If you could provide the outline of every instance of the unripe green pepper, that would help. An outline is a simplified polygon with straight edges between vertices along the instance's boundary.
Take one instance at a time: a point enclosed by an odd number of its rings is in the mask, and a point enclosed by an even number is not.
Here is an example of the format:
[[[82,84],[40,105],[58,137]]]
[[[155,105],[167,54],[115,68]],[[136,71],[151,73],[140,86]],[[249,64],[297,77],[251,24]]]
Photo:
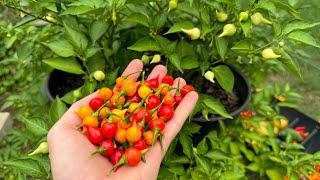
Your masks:
[[[95,80],[99,81],[103,81],[105,78],[105,73],[103,71],[97,70],[99,71],[95,71],[93,75],[93,76],[95,79]]]
[[[224,13],[226,12],[220,11],[222,12],[216,11],[216,17],[219,22],[225,22],[228,18],[228,14]]]
[[[150,58],[150,57],[144,54],[141,58],[141,62],[142,60],[143,64],[147,65],[145,64],[149,64]]]
[[[77,89],[73,91],[73,96],[76,98],[80,98],[82,95],[81,90],[79,89]]]
[[[178,4],[178,0],[170,0],[169,3],[169,7],[168,12],[170,12],[172,10],[176,9]]]
[[[239,20],[240,22],[245,21],[247,20],[249,15],[248,12],[249,11],[244,11],[240,13],[239,16]]]
[[[254,25],[265,24],[272,24],[272,22],[265,18],[264,18],[262,14],[258,12],[257,12],[252,15],[251,16],[251,20]]]
[[[30,156],[42,153],[48,153],[49,151],[48,143],[47,142],[43,142],[36,148],[38,149],[36,149],[32,152],[28,154]]]
[[[189,36],[191,40],[195,40],[199,39],[200,35],[200,29],[196,28],[191,28],[193,29],[181,29],[183,32]]]
[[[218,36],[220,37],[229,36],[233,36],[236,32],[236,28],[234,24],[226,24],[223,28],[223,32]]]
[[[265,59],[276,59],[280,57],[281,57],[281,55],[275,54],[273,50],[270,48],[266,48],[268,49],[264,49],[261,53],[262,57]]]
[[[214,73],[211,71],[207,71],[204,75],[205,78],[213,83],[215,83],[214,78]]]
[[[152,59],[150,63],[150,64],[157,63],[161,61],[161,56],[159,54],[155,54]]]

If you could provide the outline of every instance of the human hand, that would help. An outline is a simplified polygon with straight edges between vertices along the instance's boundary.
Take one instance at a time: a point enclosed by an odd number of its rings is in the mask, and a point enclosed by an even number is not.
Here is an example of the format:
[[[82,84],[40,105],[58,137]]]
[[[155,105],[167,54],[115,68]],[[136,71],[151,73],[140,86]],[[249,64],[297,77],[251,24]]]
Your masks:
[[[88,179],[138,179],[156,179],[161,163],[162,159],[170,144],[180,130],[196,103],[199,95],[194,91],[188,93],[176,109],[173,118],[167,122],[164,130],[163,143],[163,149],[162,151],[159,143],[157,143],[146,152],[146,163],[141,162],[136,166],[133,167],[123,166],[116,172],[109,175],[108,174],[113,165],[104,157],[98,154],[91,157],[89,155],[93,152],[98,148],[92,144],[77,128],[81,124],[81,120],[74,111],[83,105],[87,104],[93,98],[97,96],[97,92],[94,93],[74,103],[69,109],[51,129],[48,134],[49,154],[53,179],[57,180]],[[122,75],[123,76],[133,73],[135,74],[129,76],[129,78],[135,81],[139,78],[139,73],[134,73],[142,71],[143,65],[140,60],[133,60],[126,68]],[[167,72],[166,67],[158,64],[152,71],[148,78],[149,79],[159,76],[160,83]],[[174,87],[182,87],[186,84],[185,80],[181,78],[177,78],[174,82]]]

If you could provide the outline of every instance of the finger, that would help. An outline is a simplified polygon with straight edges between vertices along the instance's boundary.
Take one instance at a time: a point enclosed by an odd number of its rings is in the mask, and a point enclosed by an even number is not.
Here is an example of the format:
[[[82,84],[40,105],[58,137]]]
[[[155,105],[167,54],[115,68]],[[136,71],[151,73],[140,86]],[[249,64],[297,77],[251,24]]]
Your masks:
[[[157,78],[158,76],[159,83],[162,82],[163,77],[167,74],[167,68],[165,66],[161,65],[158,65],[154,67],[152,71],[148,77],[148,80],[155,78]]]
[[[128,76],[128,78],[134,81],[136,81],[138,79],[143,68],[143,64],[141,60],[137,59],[135,59],[131,61],[124,71],[122,75],[123,76]]]
[[[198,98],[198,94],[194,91],[190,92],[183,98],[183,99],[175,110],[174,116],[173,117],[170,121],[166,123],[166,128],[164,129],[164,133],[163,144],[165,149],[167,149],[169,146],[171,142],[175,137],[177,134],[181,129],[184,123],[188,117],[191,113],[193,109],[197,102]]]
[[[182,88],[185,84],[186,86],[186,81],[182,78],[178,77],[180,78],[177,78],[175,79],[173,84],[172,87],[177,88]],[[173,95],[175,95],[177,90],[175,89],[173,90],[172,90],[169,92]]]

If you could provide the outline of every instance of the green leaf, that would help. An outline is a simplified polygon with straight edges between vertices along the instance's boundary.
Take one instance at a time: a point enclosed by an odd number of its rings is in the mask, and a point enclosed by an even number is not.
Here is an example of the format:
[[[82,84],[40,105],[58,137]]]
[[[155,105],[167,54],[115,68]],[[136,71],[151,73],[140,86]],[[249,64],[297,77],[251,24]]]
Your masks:
[[[107,73],[106,76],[105,80],[106,86],[111,87],[115,84],[115,81],[118,75],[119,67],[118,67],[112,71]]]
[[[21,44],[17,50],[17,55],[20,60],[25,60],[32,54],[33,50],[33,43],[27,42],[28,43],[23,43],[22,46]]]
[[[146,51],[160,51],[161,49],[158,43],[153,39],[149,37],[145,37],[140,39],[136,42],[136,43],[128,47],[128,49],[135,51],[141,52]]]
[[[186,122],[182,129],[183,132],[187,134],[194,134],[199,132],[201,128],[201,126],[197,124],[192,122],[188,122],[187,124]]]
[[[67,72],[75,74],[84,74],[84,71],[83,71],[81,66],[76,59],[72,58],[59,58],[59,57],[57,58],[45,59],[43,62],[56,69]]]
[[[93,93],[97,85],[97,81],[94,80],[89,78],[90,77],[86,78],[83,86],[81,89],[82,94],[85,96],[90,94]]]
[[[41,177],[46,176],[46,172],[45,171],[35,160],[29,159],[17,159],[15,160],[11,160],[2,162],[2,164],[8,166],[17,171],[31,176],[37,177]]]
[[[232,116],[230,116],[224,107],[219,100],[216,99],[211,96],[207,95],[202,95],[203,97],[203,103],[210,109],[223,117],[227,118],[232,119]]]
[[[284,50],[280,50],[281,54],[281,58],[278,59],[295,75],[299,78],[302,79],[302,77],[300,69],[296,62],[291,58],[289,54],[287,54]]]
[[[144,14],[140,13],[133,13],[129,15],[126,19],[126,21],[128,21],[134,23],[140,24],[146,27],[149,27],[148,20],[149,22],[148,18],[148,16],[147,18]]]
[[[220,37],[216,36],[215,39],[216,47],[219,54],[222,59],[224,60],[226,52],[227,52],[228,42],[225,37],[218,38]]]
[[[62,101],[68,104],[71,104],[73,103],[78,99],[74,97],[73,92],[75,90],[71,90],[71,91],[65,94],[61,99]]]
[[[100,20],[96,20],[98,21],[94,21],[91,25],[89,29],[89,34],[92,41],[95,42],[102,37],[105,32],[107,31],[108,27],[108,23]]]
[[[93,73],[98,70],[105,71],[105,59],[102,58],[104,57],[97,56],[93,56],[93,57],[88,59],[87,61],[87,65],[90,72]]]
[[[159,29],[163,26],[164,26],[165,23],[167,19],[167,13],[160,13],[162,14],[158,14],[157,17],[156,15],[152,22],[153,26],[155,29]]]
[[[58,121],[67,110],[68,109],[64,103],[63,103],[59,97],[56,97],[56,98],[52,104],[49,111],[49,114],[51,122],[56,123],[54,122]]]
[[[259,164],[255,162],[251,163],[245,167],[251,171],[255,172],[259,172],[260,168],[260,164]]]
[[[234,77],[233,73],[229,67],[225,65],[220,65],[218,66],[212,68],[212,69],[218,82],[224,90],[225,90],[230,93],[233,91],[234,83]]]
[[[62,57],[68,57],[73,56],[77,53],[75,53],[72,46],[68,41],[60,39],[60,40],[55,41],[48,43],[42,43],[45,45],[50,48],[53,52]]]
[[[179,156],[175,157],[174,157],[170,159],[169,160],[170,163],[175,164],[186,164],[190,163],[190,161],[186,156],[182,155]]]
[[[283,179],[283,175],[277,170],[279,169],[267,169],[266,172],[267,176],[271,179],[269,180],[279,180]]]
[[[216,149],[214,150],[210,150],[207,154],[206,152],[205,156],[213,160],[217,160],[215,161],[222,160],[227,160],[232,159],[228,156],[229,155],[220,150]]]
[[[203,180],[208,179],[208,175],[207,177],[202,171],[196,170],[195,171],[191,171],[191,174],[192,180]]]
[[[93,48],[90,48],[86,49],[85,54],[86,59],[87,59],[93,56],[101,50],[103,49],[101,48],[91,47]]]
[[[230,49],[232,50],[240,52],[245,52],[249,51],[250,47],[250,44],[248,40],[242,40],[238,42]]]
[[[248,35],[250,31],[251,24],[251,20],[246,20],[248,21],[242,22],[240,24],[242,29],[245,36],[246,37],[248,37]]]
[[[80,51],[84,51],[86,48],[88,44],[88,41],[86,36],[81,32],[74,29],[68,25],[69,24],[64,23],[64,27],[69,41],[74,47],[80,49]]]
[[[177,174],[178,175],[183,175],[185,172],[184,167],[181,165],[177,165],[173,166],[170,166],[168,170],[173,173]]]
[[[288,38],[296,41],[304,43],[308,45],[314,46],[315,47],[320,48],[320,47],[314,38],[314,37],[311,36],[311,34],[301,31],[295,31],[291,33],[288,36]]]
[[[45,122],[46,120],[38,118],[34,118],[36,117],[32,118],[25,118],[22,120],[25,124],[28,130],[32,133],[37,136],[43,136],[47,134],[48,133],[48,129],[49,129],[47,124]]]
[[[206,174],[209,175],[210,175],[210,171],[212,168],[210,162],[204,157],[200,156],[196,154],[195,153],[195,158],[198,166],[203,169]]]
[[[303,30],[307,29],[320,25],[320,22],[314,23],[311,24],[303,21],[294,21],[289,23],[288,23],[284,29],[283,32],[283,34],[288,34],[294,31],[299,30]]]
[[[259,1],[259,3],[257,5],[258,8],[261,8],[266,10],[274,14],[278,14],[277,13],[276,7],[272,1],[268,0],[261,0],[263,1]]]
[[[203,138],[197,146],[197,152],[202,155],[206,153],[207,153],[208,149],[208,146],[206,138]]]
[[[164,34],[164,35],[172,33],[174,33],[182,31],[181,29],[190,29],[194,27],[194,25],[189,21],[182,21],[184,22],[180,22],[174,23],[172,27],[165,33]]]
[[[187,135],[183,133],[180,133],[179,138],[180,144],[181,144],[183,149],[183,153],[190,159],[192,155],[192,139]]]
[[[181,63],[181,68],[184,69],[193,69],[199,67],[199,63],[197,57],[195,56],[185,56],[187,57],[183,57]]]
[[[173,54],[169,56],[169,62],[182,73],[183,73],[183,71],[181,67],[181,57],[176,53]]]
[[[91,8],[91,7],[83,5],[79,5],[81,6],[71,6],[66,9],[61,15],[77,15],[86,13],[94,9]]]
[[[220,180],[237,180],[242,179],[244,175],[240,172],[228,171],[226,171],[222,173],[219,179]]]

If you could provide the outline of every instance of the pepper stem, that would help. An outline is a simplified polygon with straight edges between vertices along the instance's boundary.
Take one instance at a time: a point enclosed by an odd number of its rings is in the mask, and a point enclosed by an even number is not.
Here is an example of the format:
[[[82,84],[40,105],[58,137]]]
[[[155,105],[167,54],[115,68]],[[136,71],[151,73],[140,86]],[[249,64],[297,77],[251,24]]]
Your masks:
[[[108,174],[109,176],[112,172],[113,171],[117,168],[126,163],[127,160],[125,156],[123,155],[119,161],[114,165],[112,167]]]

